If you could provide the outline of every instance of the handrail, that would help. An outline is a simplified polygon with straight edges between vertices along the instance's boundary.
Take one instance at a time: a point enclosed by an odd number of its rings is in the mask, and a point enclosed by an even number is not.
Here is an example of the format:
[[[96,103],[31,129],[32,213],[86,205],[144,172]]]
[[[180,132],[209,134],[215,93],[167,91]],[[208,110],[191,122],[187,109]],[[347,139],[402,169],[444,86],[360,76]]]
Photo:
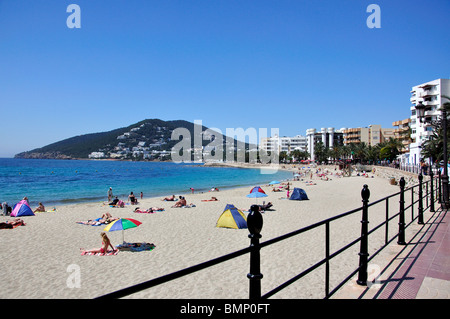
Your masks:
[[[321,266],[326,264],[325,298],[329,298],[341,287],[357,273],[359,274],[358,284],[367,285],[367,263],[371,260],[390,243],[396,238],[399,238],[398,244],[403,244],[402,232],[417,218],[421,222],[423,211],[433,206],[440,196],[433,197],[434,193],[438,191],[438,184],[430,187],[431,194],[428,190],[428,183],[433,184],[434,177],[422,184],[422,175],[419,174],[419,184],[404,189],[405,183],[403,177],[400,182],[400,191],[368,204],[368,197],[363,200],[363,206],[354,209],[280,236],[259,243],[259,232],[262,227],[262,217],[257,206],[253,205],[247,221],[252,244],[248,247],[220,257],[156,278],[122,289],[101,296],[96,298],[121,298],[129,295],[170,281],[204,269],[243,255],[250,253],[250,272],[247,276],[250,280],[250,298],[268,298]],[[259,272],[259,250],[263,248],[284,240],[317,228],[325,225],[325,258],[317,262],[312,266],[261,296],[260,280],[262,276]],[[386,220],[370,230],[364,230],[364,226],[360,237],[354,240],[330,254],[329,250],[330,242],[330,223],[363,210],[363,219],[362,224],[368,224],[367,218],[367,210],[371,207],[386,201]],[[354,245],[361,241],[360,266],[350,274],[331,291],[329,291],[329,261]],[[369,235],[386,225],[385,244],[369,257],[363,246],[368,244],[360,240],[368,240]],[[397,196],[401,197],[411,189],[411,204],[406,207],[400,202],[400,211],[392,216],[389,216],[389,199]],[[400,218],[399,227],[399,232],[390,239],[388,237],[388,223],[398,217]],[[405,225],[403,220],[405,211],[411,207],[411,221]],[[423,197],[427,198],[430,194],[432,199],[427,207],[422,207]],[[415,203],[419,203],[419,213],[415,218],[413,208]],[[415,187],[419,187],[419,196],[415,202],[413,196]],[[424,185],[427,193],[423,196],[422,192]],[[368,190],[366,184],[361,193]]]

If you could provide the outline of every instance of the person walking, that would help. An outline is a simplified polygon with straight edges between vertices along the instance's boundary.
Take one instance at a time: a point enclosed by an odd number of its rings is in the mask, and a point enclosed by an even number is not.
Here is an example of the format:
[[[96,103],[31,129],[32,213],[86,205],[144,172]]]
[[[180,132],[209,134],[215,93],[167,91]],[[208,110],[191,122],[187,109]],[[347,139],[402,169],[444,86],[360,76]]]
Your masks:
[[[113,192],[111,187],[110,187],[107,193],[108,195],[108,202],[111,202],[113,197]]]

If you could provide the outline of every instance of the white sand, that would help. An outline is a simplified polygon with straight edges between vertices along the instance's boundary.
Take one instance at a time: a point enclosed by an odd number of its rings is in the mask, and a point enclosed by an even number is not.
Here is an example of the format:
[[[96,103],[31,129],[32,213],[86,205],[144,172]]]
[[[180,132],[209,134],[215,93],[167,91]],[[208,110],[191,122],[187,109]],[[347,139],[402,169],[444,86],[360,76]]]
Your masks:
[[[11,229],[0,229],[0,298],[92,298],[185,268],[249,246],[248,230],[223,229],[214,227],[227,202],[246,210],[254,203],[273,202],[273,210],[263,214],[264,221],[261,242],[361,206],[361,187],[367,183],[371,192],[370,202],[398,191],[398,186],[392,186],[386,178],[376,176],[372,178],[355,177],[339,178],[330,175],[332,181],[323,181],[315,177],[317,185],[307,186],[304,181],[293,181],[291,187],[303,187],[309,197],[309,201],[292,201],[280,198],[286,197],[286,192],[272,192],[270,187],[261,185],[269,196],[259,200],[246,198],[250,187],[210,193],[186,195],[187,201],[197,206],[192,208],[171,208],[172,202],[164,202],[159,198],[144,198],[138,206],[144,208],[155,206],[163,207],[166,211],[149,214],[132,213],[136,206],[128,206],[124,208],[112,208],[101,203],[93,203],[59,206],[55,213],[43,213],[23,218],[27,225]],[[248,298],[249,254],[244,256],[136,294],[131,298]],[[324,257],[324,227],[307,234],[261,249],[262,290],[264,294]],[[110,212],[114,217],[133,218],[143,222],[139,227],[125,231],[125,241],[130,242],[147,242],[156,244],[154,251],[132,252],[121,251],[117,256],[81,256],[79,248],[98,248],[101,244],[100,233],[105,226],[97,227],[77,224],[76,221],[99,218],[104,212]],[[318,270],[277,294],[272,298],[323,298],[324,288],[324,270]],[[331,224],[332,252],[360,235],[361,213]],[[332,284],[340,281],[357,267],[359,244],[350,251],[331,263]],[[383,203],[379,208],[370,210],[371,227],[381,222],[385,214]],[[114,245],[121,244],[122,232],[111,232],[107,234]],[[370,246],[384,242],[384,229],[379,236],[373,236]],[[79,270],[80,287],[72,287],[77,270]],[[398,198],[390,202],[393,214],[397,212],[398,202]],[[218,202],[201,202],[212,196],[218,197]],[[391,228],[395,229],[397,221],[393,221]],[[1,216],[0,221],[12,219]]]

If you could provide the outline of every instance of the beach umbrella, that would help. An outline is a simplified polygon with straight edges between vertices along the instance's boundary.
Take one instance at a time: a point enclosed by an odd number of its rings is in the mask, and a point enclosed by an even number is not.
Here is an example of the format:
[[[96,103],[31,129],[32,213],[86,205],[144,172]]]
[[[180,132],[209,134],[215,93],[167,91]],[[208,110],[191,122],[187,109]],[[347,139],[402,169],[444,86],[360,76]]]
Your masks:
[[[108,232],[122,230],[123,243],[124,241],[124,230],[136,227],[143,223],[134,219],[126,218],[121,218],[114,221],[104,228],[105,229],[103,230]]]
[[[252,188],[250,192],[247,196],[247,197],[252,198],[266,197],[268,196],[260,186],[256,186]]]
[[[254,198],[267,197],[268,195],[263,191],[261,187],[257,186],[255,187],[253,187],[249,194],[246,196],[249,198]],[[256,202],[257,204],[257,199]]]

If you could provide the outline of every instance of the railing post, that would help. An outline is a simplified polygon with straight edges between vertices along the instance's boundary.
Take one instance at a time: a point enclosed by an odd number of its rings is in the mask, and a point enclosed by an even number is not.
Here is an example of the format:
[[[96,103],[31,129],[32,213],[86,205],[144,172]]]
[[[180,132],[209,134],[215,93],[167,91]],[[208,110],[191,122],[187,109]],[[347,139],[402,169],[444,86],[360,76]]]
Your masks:
[[[430,212],[435,212],[434,201],[434,183],[433,185],[434,175],[433,170],[430,165],[430,183],[431,193],[430,202],[431,200],[430,207]]]
[[[441,174],[439,169],[438,174],[438,191],[439,193],[438,198],[438,202],[441,203],[442,203],[442,196],[441,179]]]
[[[260,245],[259,240],[262,236],[260,234],[262,227],[263,223],[263,219],[261,214],[259,211],[259,205],[252,205],[250,209],[250,213],[247,218],[247,226],[250,233],[248,237],[251,239],[250,264],[250,273],[246,274],[249,279],[249,299],[261,299],[261,280],[263,276],[260,272]]]
[[[399,213],[399,221],[398,225],[399,225],[398,239],[397,243],[400,245],[406,245],[405,238],[405,213],[404,204],[405,202],[404,197],[405,181],[403,177],[402,176],[399,183],[400,185],[400,198],[399,202],[400,206]]]
[[[361,230],[360,252],[359,255],[360,256],[359,263],[359,272],[358,277],[357,284],[365,286],[367,285],[367,281],[368,275],[367,271],[368,265],[368,222],[369,224],[368,217],[368,201],[369,203],[370,192],[367,185],[364,185],[361,193],[363,205],[362,211]]]
[[[423,178],[422,174],[419,174],[419,198],[418,217],[418,224],[424,224],[423,219],[423,192],[422,187],[423,189],[423,183],[422,185]]]

